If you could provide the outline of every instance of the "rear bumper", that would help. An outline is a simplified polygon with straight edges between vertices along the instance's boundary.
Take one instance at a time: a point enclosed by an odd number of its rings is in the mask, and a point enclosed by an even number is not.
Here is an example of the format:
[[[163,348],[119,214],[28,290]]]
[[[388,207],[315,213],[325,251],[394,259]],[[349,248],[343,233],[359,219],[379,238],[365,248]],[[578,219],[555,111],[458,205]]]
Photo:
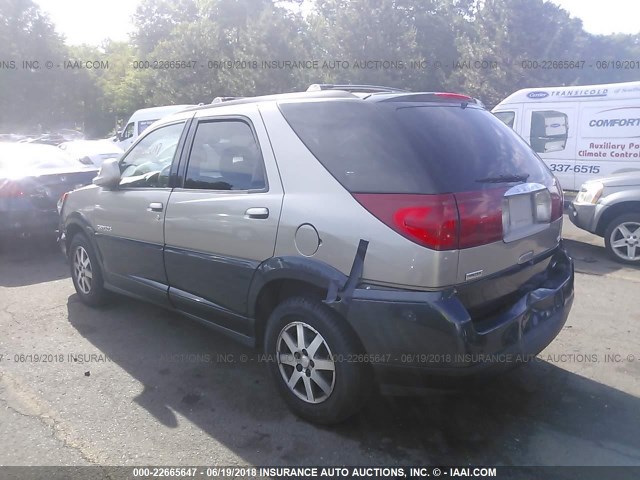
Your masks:
[[[496,314],[482,319],[472,318],[454,289],[442,292],[418,292],[394,290],[355,289],[347,318],[363,342],[367,355],[364,359],[373,365],[377,378],[387,391],[392,391],[398,387],[423,388],[455,387],[460,385],[459,379],[474,375],[503,370],[532,359],[556,337],[565,323],[572,305],[574,296],[574,274],[572,261],[563,249],[558,249],[544,273],[544,278],[539,287],[529,291],[514,299]]]

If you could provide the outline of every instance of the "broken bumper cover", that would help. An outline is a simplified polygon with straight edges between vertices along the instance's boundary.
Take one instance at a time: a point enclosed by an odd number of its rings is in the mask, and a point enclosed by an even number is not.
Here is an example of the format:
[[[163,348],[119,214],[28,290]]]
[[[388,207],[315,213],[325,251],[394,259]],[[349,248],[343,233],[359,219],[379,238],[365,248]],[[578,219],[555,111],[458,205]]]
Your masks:
[[[473,318],[463,304],[455,289],[439,292],[420,292],[401,290],[359,288],[354,291],[347,318],[359,336],[367,353],[363,360],[373,365],[377,377],[384,390],[393,391],[395,387],[424,388],[446,388],[460,386],[454,379],[503,370],[532,359],[558,335],[565,323],[574,300],[574,275],[573,262],[563,249],[559,248],[554,254],[537,287],[516,298],[510,297],[509,303],[492,316],[481,318]]]

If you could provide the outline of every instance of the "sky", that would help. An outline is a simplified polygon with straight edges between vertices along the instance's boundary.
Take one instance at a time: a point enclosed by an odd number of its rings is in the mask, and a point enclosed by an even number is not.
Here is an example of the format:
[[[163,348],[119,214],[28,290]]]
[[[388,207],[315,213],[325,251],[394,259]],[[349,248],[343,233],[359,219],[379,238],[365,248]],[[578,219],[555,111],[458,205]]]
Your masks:
[[[139,0],[34,0],[48,13],[55,24],[58,32],[64,35],[70,45],[84,43],[98,45],[106,38],[118,40],[126,40],[132,28],[131,17]],[[582,19],[585,30],[593,34],[634,33],[640,32],[638,20],[640,16],[640,2],[632,0],[551,0],[576,17]]]

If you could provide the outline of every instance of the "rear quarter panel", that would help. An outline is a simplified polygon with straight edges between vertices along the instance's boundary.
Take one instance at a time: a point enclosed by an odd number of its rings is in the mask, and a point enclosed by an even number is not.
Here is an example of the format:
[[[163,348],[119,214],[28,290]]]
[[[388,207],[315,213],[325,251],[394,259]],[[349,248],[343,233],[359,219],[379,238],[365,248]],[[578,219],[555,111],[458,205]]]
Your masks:
[[[302,255],[296,244],[296,232],[301,225],[310,224],[317,230],[320,240],[320,248],[310,257],[330,265],[347,275],[350,271],[360,239],[370,241],[364,266],[363,281],[386,285],[419,289],[424,288],[436,288],[455,283],[459,251],[435,252],[420,246],[406,239],[382,223],[357,202],[328,172],[315,158],[289,126],[274,103],[261,104],[261,111],[278,165],[285,193],[275,252],[275,256]]]

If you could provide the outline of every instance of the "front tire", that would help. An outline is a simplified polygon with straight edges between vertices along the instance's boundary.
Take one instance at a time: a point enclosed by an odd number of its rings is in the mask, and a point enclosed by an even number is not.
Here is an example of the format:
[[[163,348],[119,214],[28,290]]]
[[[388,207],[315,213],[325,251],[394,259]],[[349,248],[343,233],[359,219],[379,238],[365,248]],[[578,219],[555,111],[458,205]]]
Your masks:
[[[269,366],[278,390],[292,411],[303,419],[320,424],[334,424],[345,420],[357,412],[370,392],[372,383],[369,365],[357,359],[357,354],[363,353],[363,349],[356,335],[341,316],[318,300],[302,297],[293,297],[282,302],[271,314],[265,334],[265,351],[271,359]]]
[[[107,298],[107,293],[104,287],[102,272],[92,245],[84,234],[79,233],[74,236],[70,244],[69,251],[69,260],[71,275],[76,292],[83,303],[93,307],[103,305]]]
[[[623,214],[613,219],[609,224],[605,232],[605,242],[606,248],[610,256],[617,261],[628,264],[636,265],[640,265],[640,214],[630,213],[628,214]]]

